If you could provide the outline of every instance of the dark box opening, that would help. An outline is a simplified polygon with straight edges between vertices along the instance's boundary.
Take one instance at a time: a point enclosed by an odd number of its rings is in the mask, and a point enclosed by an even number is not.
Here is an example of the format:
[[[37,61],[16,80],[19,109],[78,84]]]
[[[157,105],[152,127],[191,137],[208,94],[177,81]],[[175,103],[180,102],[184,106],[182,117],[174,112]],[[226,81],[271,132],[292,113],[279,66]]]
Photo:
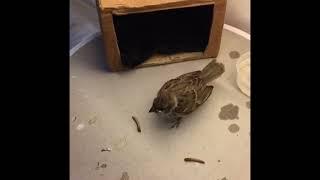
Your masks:
[[[113,19],[122,61],[123,65],[132,68],[144,62],[154,54],[163,54],[168,55],[183,52],[202,52],[207,48],[210,33],[213,15],[213,5],[204,5],[206,6],[201,6],[157,11],[125,15],[113,15]]]

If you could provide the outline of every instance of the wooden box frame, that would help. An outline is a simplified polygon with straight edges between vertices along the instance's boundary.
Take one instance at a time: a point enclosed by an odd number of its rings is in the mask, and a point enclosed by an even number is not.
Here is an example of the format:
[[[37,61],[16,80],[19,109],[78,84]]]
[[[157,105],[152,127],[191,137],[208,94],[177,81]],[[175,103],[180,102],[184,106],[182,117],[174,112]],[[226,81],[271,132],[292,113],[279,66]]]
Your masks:
[[[226,8],[226,0],[138,0],[97,0],[97,4],[100,23],[105,49],[108,68],[112,71],[119,71],[127,69],[122,63],[115,30],[113,22],[113,14],[118,15],[124,15],[134,13],[141,13],[161,10],[182,8],[199,6],[204,5],[213,5],[213,15],[211,27],[208,44],[204,52],[182,53],[164,56],[158,56],[152,57],[137,67],[144,67],[179,62],[207,58],[213,58],[217,57],[219,52],[224,21]]]

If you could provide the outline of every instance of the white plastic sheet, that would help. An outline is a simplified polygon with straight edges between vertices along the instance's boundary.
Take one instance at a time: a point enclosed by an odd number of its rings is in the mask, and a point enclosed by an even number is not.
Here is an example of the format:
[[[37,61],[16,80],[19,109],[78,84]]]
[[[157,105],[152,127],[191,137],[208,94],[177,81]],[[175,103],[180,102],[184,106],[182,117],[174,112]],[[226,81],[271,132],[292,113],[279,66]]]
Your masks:
[[[79,49],[87,43],[89,42],[101,34],[100,29],[99,21],[96,7],[96,3],[95,0],[70,0],[70,52],[69,50],[70,56],[71,56]]]

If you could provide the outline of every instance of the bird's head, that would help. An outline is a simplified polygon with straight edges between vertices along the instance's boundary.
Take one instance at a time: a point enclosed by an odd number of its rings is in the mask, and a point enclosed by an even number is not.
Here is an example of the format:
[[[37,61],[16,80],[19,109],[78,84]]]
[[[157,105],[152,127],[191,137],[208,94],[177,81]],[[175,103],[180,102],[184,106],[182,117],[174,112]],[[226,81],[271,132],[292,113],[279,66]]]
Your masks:
[[[149,112],[160,113],[168,113],[174,105],[174,98],[168,93],[160,93],[162,94],[158,94],[158,96],[153,100],[153,104],[149,111]]]

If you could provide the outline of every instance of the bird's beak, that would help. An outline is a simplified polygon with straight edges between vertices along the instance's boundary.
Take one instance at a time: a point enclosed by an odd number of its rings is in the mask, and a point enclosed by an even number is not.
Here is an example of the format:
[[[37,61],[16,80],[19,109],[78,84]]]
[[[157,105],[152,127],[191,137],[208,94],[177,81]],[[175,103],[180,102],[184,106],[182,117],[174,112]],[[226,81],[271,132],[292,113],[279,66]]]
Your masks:
[[[155,112],[155,109],[153,105],[149,111],[149,114],[151,112]]]

